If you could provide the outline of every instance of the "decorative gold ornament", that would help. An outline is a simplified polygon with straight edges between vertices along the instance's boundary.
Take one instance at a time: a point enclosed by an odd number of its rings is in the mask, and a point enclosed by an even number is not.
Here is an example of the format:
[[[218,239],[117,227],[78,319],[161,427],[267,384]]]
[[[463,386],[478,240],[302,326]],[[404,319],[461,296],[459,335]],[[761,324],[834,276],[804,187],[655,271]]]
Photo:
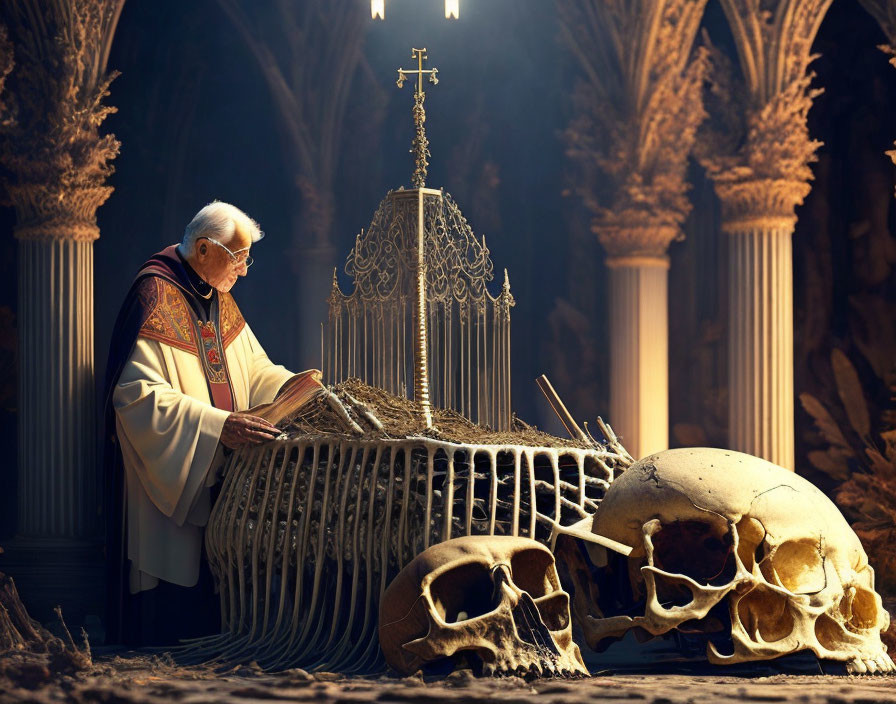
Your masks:
[[[567,153],[578,168],[577,191],[593,216],[591,228],[611,257],[646,257],[664,261],[669,242],[682,238],[680,227],[691,208],[687,195],[687,160],[704,114],[700,93],[707,64],[704,50],[692,50],[706,0],[627,0],[619,3],[606,0],[564,0],[557,4],[562,39],[577,62],[580,74],[573,100],[575,113],[566,133]]]
[[[812,174],[809,164],[816,160],[816,151],[821,143],[810,138],[807,123],[808,111],[821,90],[809,88],[814,75],[807,69],[813,58],[811,46],[831,0],[781,0],[761,10],[753,0],[722,0],[739,55],[743,80],[739,80],[735,68],[722,52],[711,48],[712,65],[710,97],[713,117],[698,144],[698,158],[714,182],[722,204],[723,230],[734,232],[766,227],[793,227],[796,220],[794,209],[809,193]]]
[[[412,142],[412,151],[415,156],[415,169],[412,181],[413,188],[424,188],[428,164],[428,159],[431,155],[428,149],[428,140],[425,134],[425,111],[423,105],[425,94],[423,90],[423,76],[428,74],[430,83],[434,85],[438,84],[438,69],[434,67],[428,70],[423,70],[423,61],[427,59],[426,50],[413,48],[411,57],[418,61],[418,69],[412,70],[398,69],[399,76],[396,82],[397,86],[401,89],[409,75],[417,75],[417,86],[414,93],[413,117],[415,128],[415,136]]]
[[[415,135],[412,150],[415,154],[414,188],[390,191],[380,204],[366,233],[362,230],[346,262],[346,271],[354,280],[354,291],[348,295],[342,294],[334,273],[324,354],[324,368],[330,383],[353,377],[406,397],[412,379],[415,400],[422,406],[427,429],[432,427],[431,403],[456,410],[472,420],[501,429],[510,428],[510,309],[514,304],[506,272],[502,293],[492,297],[486,285],[493,277],[493,265],[484,239],[478,240],[448,192],[424,187],[429,154],[422,107],[424,74],[434,84],[438,82],[437,69],[423,70],[426,49],[413,49],[413,56],[419,62],[416,70],[399,69],[399,88],[410,74],[417,76],[414,104]]]
[[[17,214],[15,237],[21,240],[53,241],[60,240],[92,241],[100,237],[95,214],[114,189],[105,182],[114,169],[111,163],[118,153],[119,144],[112,134],[100,135],[98,127],[115,108],[103,104],[110,84],[119,73],[105,71],[114,32],[124,1],[76,0],[67,3],[60,0],[11,0],[3,5],[0,14],[17,43],[15,70],[8,76],[9,109],[0,121],[0,158],[8,174],[6,188]]]

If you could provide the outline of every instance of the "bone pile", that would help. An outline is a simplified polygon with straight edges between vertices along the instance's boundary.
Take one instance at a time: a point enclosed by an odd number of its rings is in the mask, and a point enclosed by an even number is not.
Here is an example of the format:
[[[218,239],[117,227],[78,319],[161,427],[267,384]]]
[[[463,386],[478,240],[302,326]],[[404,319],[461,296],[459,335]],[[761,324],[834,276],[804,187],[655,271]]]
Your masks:
[[[594,513],[614,477],[633,462],[606,425],[606,444],[565,441],[520,425],[518,431],[497,433],[473,424],[449,410],[434,413],[435,434],[414,435],[414,404],[353,380],[333,387],[291,425],[280,439],[233,454],[225,469],[225,478],[205,535],[209,563],[220,590],[223,634],[193,643],[188,659],[256,660],[265,669],[293,667],[354,673],[381,669],[383,663],[377,639],[378,606],[383,592],[401,568],[430,546],[455,537],[471,535],[525,536],[547,544],[555,522],[567,527]]]

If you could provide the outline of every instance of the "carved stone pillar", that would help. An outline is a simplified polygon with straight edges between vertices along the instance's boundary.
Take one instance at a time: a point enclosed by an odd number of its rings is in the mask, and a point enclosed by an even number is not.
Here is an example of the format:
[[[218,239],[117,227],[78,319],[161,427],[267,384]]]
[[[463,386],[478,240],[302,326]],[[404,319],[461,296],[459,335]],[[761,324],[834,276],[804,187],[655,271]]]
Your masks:
[[[635,458],[668,448],[668,361],[667,280],[669,243],[682,236],[680,227],[690,209],[685,168],[698,126],[703,118],[701,88],[706,66],[704,51],[691,52],[705,3],[686,0],[634,0],[623,2],[565,0],[557,4],[562,37],[583,71],[574,98],[575,116],[566,133],[569,154],[579,169],[578,193],[593,216],[591,227],[607,253],[610,270],[610,422]]]
[[[775,179],[759,179],[745,183],[731,182],[720,176],[715,185],[722,202],[722,230],[729,236],[728,267],[729,447],[758,456],[790,469],[794,469],[793,300],[792,237],[796,221],[793,211],[795,203],[802,202],[809,189],[807,182]]]
[[[792,238],[795,222],[794,216],[764,216],[723,220],[723,230],[730,237],[728,266],[729,446],[735,449],[764,458],[786,468],[794,469],[794,399]],[[804,190],[805,184],[757,183],[752,186],[770,193],[792,191],[794,184]],[[719,192],[729,195],[723,187]]]
[[[667,283],[669,262],[667,257],[616,257],[607,259],[610,275],[610,416],[633,457],[642,457],[653,452],[668,448],[668,316]]]
[[[30,538],[94,538],[97,534],[95,384],[94,380],[93,241],[99,233],[94,224],[94,238],[77,239],[44,230],[40,238],[31,227],[17,228],[15,233],[19,241],[19,294],[20,376],[18,534]]]
[[[794,470],[792,234],[796,220],[794,211],[808,193],[812,173],[809,166],[820,143],[809,138],[806,116],[818,91],[809,88],[812,76],[807,72],[812,42],[831,0],[778,0],[760,8],[751,0],[721,0],[739,52],[741,80],[722,53],[713,53],[713,94],[718,102],[719,112],[710,111],[717,123],[699,143],[700,160],[715,183],[722,206],[722,229],[729,237],[729,445],[734,449],[755,455]]]
[[[103,593],[101,518],[97,489],[101,478],[96,456],[98,438],[94,370],[93,273],[93,243],[99,236],[95,213],[113,189],[105,184],[119,145],[112,135],[101,136],[97,128],[112,109],[101,104],[113,75],[106,75],[105,64],[123,0],[72,0],[66,3],[37,0],[11,0],[0,7],[0,17],[10,27],[16,63],[7,83],[14,119],[3,125],[0,158],[9,175],[5,188],[16,210],[19,269],[18,311],[20,350],[19,389],[18,526],[16,539],[5,547],[4,570],[16,578],[29,608],[39,618],[49,618],[53,604],[62,604],[76,625],[85,614],[101,612]]]
[[[792,238],[796,220],[793,211],[796,203],[801,203],[810,188],[806,182],[775,179],[760,179],[743,183],[730,183],[722,177],[715,182],[722,204],[722,231],[729,236],[728,271],[729,447],[761,457],[789,469],[794,469],[793,296]]]

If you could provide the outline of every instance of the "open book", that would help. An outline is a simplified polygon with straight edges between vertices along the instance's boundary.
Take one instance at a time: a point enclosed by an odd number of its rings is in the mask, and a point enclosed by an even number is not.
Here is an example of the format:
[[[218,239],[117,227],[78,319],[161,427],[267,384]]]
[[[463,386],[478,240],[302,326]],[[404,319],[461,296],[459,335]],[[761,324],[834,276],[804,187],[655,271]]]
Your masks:
[[[247,411],[276,425],[293,416],[323,389],[321,370],[311,369],[297,374],[285,383],[276,397],[272,402],[255,406]]]

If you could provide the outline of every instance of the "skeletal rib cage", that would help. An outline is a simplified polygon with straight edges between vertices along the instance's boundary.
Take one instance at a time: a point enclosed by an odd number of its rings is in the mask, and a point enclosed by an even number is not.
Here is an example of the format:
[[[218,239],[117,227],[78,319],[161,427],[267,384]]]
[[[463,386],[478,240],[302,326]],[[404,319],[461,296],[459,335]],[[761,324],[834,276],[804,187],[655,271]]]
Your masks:
[[[373,672],[384,668],[377,637],[378,607],[383,592],[401,568],[430,545],[465,535],[516,535],[548,543],[555,522],[568,526],[593,513],[611,482],[632,460],[605,425],[610,438],[607,447],[540,447],[520,445],[463,444],[429,437],[375,438],[362,427],[363,436],[349,433],[303,434],[236,453],[228,463],[222,489],[211,516],[206,535],[208,559],[220,591],[223,634],[191,643],[183,660],[257,661],[264,669],[302,668],[346,672]]]

